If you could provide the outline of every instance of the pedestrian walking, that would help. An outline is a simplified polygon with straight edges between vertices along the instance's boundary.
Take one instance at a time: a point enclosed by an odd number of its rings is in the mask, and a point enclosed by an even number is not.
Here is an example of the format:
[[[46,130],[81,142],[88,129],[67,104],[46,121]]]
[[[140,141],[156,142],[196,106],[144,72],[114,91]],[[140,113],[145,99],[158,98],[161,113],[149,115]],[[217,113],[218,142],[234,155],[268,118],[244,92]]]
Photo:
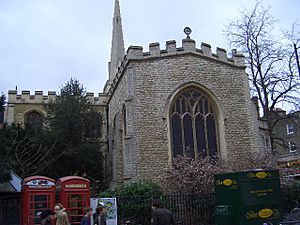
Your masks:
[[[56,218],[56,225],[70,225],[67,213],[63,210],[59,211],[56,215],[57,215]]]
[[[41,219],[41,225],[52,225],[52,221],[54,218],[53,214],[54,216],[54,214],[52,210],[51,209],[47,209],[43,211],[43,213],[42,211],[40,215]]]
[[[163,208],[163,207],[160,200],[158,199],[154,199],[152,200],[152,204],[151,206],[153,211],[152,216],[152,225],[175,225],[175,221],[174,217],[172,213],[169,209]]]
[[[96,213],[93,214],[94,225],[106,225],[106,221],[105,214],[106,210],[105,206],[101,205],[99,205],[96,209]]]
[[[90,207],[85,207],[84,210],[85,214],[82,218],[81,223],[81,225],[91,225],[91,220],[90,220],[93,213],[93,209]]]

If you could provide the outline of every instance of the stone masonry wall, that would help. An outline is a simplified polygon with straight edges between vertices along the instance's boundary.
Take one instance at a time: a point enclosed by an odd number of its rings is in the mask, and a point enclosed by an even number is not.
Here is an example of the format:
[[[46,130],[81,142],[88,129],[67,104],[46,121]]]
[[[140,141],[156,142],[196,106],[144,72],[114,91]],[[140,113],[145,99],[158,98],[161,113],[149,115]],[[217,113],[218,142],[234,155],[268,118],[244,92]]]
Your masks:
[[[168,118],[167,111],[173,93],[182,86],[191,84],[200,87],[208,93],[215,101],[219,111],[218,119],[221,157],[226,158],[236,157],[240,154],[249,154],[249,151],[259,151],[258,132],[253,109],[253,104],[250,99],[249,88],[244,65],[243,57],[233,52],[233,58],[228,59],[225,50],[217,48],[217,55],[211,53],[210,46],[202,43],[201,49],[195,49],[195,41],[188,39],[183,39],[183,48],[176,48],[175,41],[167,42],[166,50],[160,50],[158,43],[149,44],[150,53],[143,53],[141,47],[130,47],[108,93],[109,98],[110,122],[116,113],[121,111],[122,105],[126,102],[131,102],[132,118],[131,150],[135,154],[131,157],[136,173],[131,174],[133,179],[158,179],[162,172],[171,165]],[[128,79],[129,73],[128,67],[133,73],[133,90],[132,95],[128,95]],[[122,172],[118,171],[121,163],[121,154],[115,159],[117,173],[122,177]]]

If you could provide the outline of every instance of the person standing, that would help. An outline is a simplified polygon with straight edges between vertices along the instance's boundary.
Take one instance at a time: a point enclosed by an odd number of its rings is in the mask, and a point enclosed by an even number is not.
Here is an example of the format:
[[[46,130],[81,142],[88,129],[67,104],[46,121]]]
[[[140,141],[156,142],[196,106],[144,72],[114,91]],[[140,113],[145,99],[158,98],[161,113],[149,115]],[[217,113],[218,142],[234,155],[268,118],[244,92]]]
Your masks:
[[[93,213],[93,209],[90,207],[85,207],[84,210],[85,214],[82,218],[81,223],[81,225],[90,225],[91,223],[90,224],[90,219]]]
[[[53,214],[54,216],[54,214],[52,210],[50,209],[46,209],[46,210],[42,212],[40,216],[41,218],[41,225],[52,225],[52,221],[54,218]]]
[[[175,221],[174,217],[172,213],[169,209],[163,208],[160,200],[158,199],[154,199],[153,198],[151,207],[153,211],[152,216],[152,225],[175,225]]]
[[[105,214],[106,210],[105,206],[101,205],[99,205],[96,209],[96,214],[95,212],[93,216],[94,224],[95,225],[106,225],[106,221]]]
[[[65,210],[62,204],[60,203],[56,203],[54,207],[54,217],[56,220],[57,214],[58,212],[64,210]]]
[[[64,211],[63,210],[59,211],[56,215],[57,215],[56,225],[70,225],[67,213]]]

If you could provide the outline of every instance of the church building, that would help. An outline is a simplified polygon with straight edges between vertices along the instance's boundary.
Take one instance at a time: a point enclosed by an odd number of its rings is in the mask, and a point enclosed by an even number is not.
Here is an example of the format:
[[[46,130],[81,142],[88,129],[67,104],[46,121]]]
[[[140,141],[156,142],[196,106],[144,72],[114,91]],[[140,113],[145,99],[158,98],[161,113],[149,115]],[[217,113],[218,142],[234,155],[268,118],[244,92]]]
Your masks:
[[[249,85],[245,69],[244,57],[233,50],[229,58],[225,49],[219,48],[213,53],[209,44],[201,43],[199,49],[197,42],[190,37],[190,28],[185,29],[186,36],[180,44],[173,40],[166,41],[165,46],[161,47],[159,43],[149,43],[149,52],[143,51],[143,47],[137,46],[130,46],[125,53],[119,1],[115,0],[111,53],[111,59],[109,63],[109,77],[104,88],[104,92],[95,98],[91,92],[87,94],[99,108],[106,120],[103,125],[105,131],[101,138],[106,140],[107,144],[102,150],[108,157],[108,166],[111,173],[111,185],[117,185],[142,179],[148,179],[157,180],[162,173],[171,166],[173,158],[180,155],[186,155],[192,158],[211,156],[228,159],[252,152],[260,152],[261,146],[256,109],[250,97]],[[56,97],[54,92],[45,97],[41,92],[31,96],[29,92],[25,92],[19,95],[14,91],[9,91],[8,108],[6,115],[6,122],[25,122],[29,112],[43,112],[42,105],[47,103],[47,99]]]

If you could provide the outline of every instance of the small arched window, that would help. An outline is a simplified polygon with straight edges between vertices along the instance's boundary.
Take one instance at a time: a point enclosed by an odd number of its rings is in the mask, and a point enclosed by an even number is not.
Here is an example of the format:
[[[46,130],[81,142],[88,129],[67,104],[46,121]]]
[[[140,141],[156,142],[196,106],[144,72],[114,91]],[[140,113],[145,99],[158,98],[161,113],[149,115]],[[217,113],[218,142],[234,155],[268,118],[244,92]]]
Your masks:
[[[180,93],[174,100],[171,105],[170,114],[171,144],[174,158],[180,155],[185,155],[192,158],[199,157],[205,157],[209,156],[214,157],[218,155],[217,126],[216,117],[211,102],[205,94],[194,88],[189,88]]]
[[[27,113],[26,112],[24,120],[26,129],[27,128],[29,128],[35,131],[40,130],[43,126],[44,121],[44,117],[43,114],[36,111],[31,111]]]

